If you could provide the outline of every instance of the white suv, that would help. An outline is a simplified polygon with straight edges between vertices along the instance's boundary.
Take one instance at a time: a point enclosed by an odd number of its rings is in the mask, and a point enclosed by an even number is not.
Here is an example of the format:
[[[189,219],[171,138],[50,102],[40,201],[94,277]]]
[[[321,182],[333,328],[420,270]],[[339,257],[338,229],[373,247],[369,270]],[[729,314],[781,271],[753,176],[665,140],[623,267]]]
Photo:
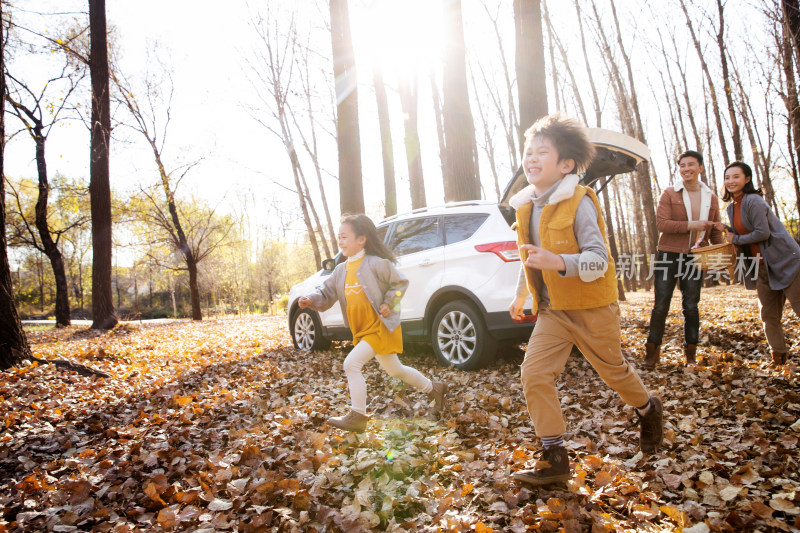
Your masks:
[[[514,323],[507,309],[514,296],[520,267],[515,231],[511,229],[515,213],[507,203],[508,198],[528,183],[520,169],[509,183],[501,202],[477,201],[453,203],[438,207],[425,208],[385,219],[376,226],[398,260],[398,268],[410,279],[409,287],[401,303],[402,330],[405,339],[430,342],[438,360],[443,364],[465,369],[476,369],[490,362],[501,345],[526,341],[532,330],[533,322]],[[339,304],[322,313],[297,307],[298,298],[315,290],[342,259],[341,254],[323,261],[322,269],[290,290],[287,313],[293,343],[298,349],[313,350],[328,348],[331,340],[351,340],[350,331],[345,327]],[[632,171],[639,161],[649,159],[649,151],[645,145],[627,136],[607,130],[588,129],[598,155],[582,178],[585,184],[599,183],[598,178]],[[599,186],[606,186],[608,179]]]

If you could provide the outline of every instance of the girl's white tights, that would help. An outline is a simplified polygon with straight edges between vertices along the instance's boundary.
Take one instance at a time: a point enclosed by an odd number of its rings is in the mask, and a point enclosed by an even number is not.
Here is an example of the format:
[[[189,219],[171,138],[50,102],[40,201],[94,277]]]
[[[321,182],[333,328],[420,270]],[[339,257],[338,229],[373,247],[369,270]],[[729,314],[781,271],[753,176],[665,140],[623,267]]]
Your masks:
[[[360,341],[347,356],[343,364],[349,387],[352,406],[352,410],[362,414],[366,414],[366,382],[362,372],[363,366],[373,358],[376,358],[380,365],[389,376],[398,378],[423,392],[428,393],[432,391],[433,386],[431,381],[414,368],[403,365],[396,354],[376,354],[367,341]]]

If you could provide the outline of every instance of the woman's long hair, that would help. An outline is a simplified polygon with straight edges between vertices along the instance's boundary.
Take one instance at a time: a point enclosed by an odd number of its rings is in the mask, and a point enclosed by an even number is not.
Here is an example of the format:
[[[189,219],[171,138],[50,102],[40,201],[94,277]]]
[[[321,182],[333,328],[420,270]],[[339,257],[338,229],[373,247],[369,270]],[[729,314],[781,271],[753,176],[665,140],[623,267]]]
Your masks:
[[[763,193],[761,189],[756,189],[752,180],[752,170],[750,166],[743,162],[739,161],[734,161],[725,166],[725,173],[729,169],[733,167],[739,168],[749,180],[745,184],[743,190],[743,194],[757,194],[763,197]],[[723,184],[723,195],[722,200],[725,202],[729,202],[733,200],[733,195],[724,186],[724,181]]]
[[[377,256],[391,261],[396,263],[396,259],[393,253],[384,243],[377,230],[376,226],[370,218],[363,214],[358,214],[354,215],[345,215],[340,222],[343,224],[349,224],[356,237],[365,236],[366,240],[364,247],[366,254]]]

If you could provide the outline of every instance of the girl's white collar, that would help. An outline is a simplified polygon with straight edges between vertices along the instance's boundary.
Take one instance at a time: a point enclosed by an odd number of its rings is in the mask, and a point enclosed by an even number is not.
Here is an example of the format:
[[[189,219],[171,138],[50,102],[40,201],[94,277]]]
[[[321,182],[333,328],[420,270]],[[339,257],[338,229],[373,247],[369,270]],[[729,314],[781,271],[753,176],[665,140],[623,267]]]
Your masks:
[[[361,251],[351,257],[346,258],[348,263],[349,262],[357,261],[364,257],[365,253],[365,249],[362,249]]]

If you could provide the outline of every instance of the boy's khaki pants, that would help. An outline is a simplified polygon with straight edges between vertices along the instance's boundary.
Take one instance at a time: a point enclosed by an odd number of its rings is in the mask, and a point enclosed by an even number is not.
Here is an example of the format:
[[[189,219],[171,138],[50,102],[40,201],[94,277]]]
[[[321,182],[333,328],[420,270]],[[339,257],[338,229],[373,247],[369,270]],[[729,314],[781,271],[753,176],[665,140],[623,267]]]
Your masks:
[[[556,388],[556,378],[563,372],[574,343],[606,383],[619,394],[624,402],[635,407],[641,407],[648,403],[649,394],[634,367],[622,356],[620,341],[620,315],[618,303],[603,307],[583,310],[564,310],[540,309],[537,322],[528,344],[524,360],[521,366],[521,378],[528,409],[537,435],[541,437],[557,436],[567,432]]]

